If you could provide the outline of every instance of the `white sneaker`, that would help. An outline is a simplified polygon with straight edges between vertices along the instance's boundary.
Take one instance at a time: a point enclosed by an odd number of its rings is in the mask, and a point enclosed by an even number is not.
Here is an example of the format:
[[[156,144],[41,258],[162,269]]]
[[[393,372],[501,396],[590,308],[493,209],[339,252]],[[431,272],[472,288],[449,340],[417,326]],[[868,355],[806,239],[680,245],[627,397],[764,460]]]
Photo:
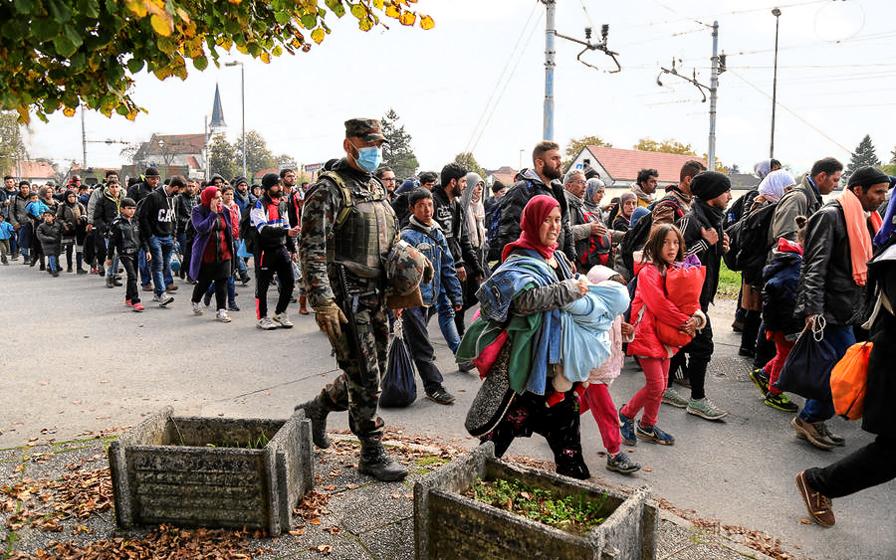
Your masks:
[[[203,314],[203,310],[200,302],[191,302],[192,306],[192,310],[195,315],[201,315]]]
[[[292,328],[294,325],[289,319],[286,312],[284,312],[279,314],[275,314],[272,319],[273,322],[283,328]]]
[[[277,327],[271,319],[267,317],[262,317],[257,323],[257,328],[264,330],[273,330],[277,328]]]
[[[216,320],[220,322],[227,323],[231,322],[231,318],[228,315],[226,309],[219,309],[216,314]]]
[[[152,301],[158,303],[160,307],[165,307],[174,301],[174,297],[167,294],[163,294],[162,296],[156,295],[153,296]]]

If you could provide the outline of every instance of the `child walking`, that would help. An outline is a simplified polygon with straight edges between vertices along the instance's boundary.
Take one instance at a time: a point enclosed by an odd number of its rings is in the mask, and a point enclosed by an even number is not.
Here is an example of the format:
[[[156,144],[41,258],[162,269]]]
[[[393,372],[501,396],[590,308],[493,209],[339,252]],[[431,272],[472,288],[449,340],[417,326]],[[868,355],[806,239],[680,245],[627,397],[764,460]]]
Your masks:
[[[627,445],[636,445],[638,438],[662,445],[674,445],[675,438],[657,426],[658,414],[666,385],[671,358],[679,349],[662,343],[657,333],[657,327],[661,323],[693,336],[702,323],[697,316],[690,316],[683,312],[665,296],[665,274],[670,267],[684,260],[685,246],[681,232],[672,224],[662,224],[653,229],[643,252],[644,265],[638,273],[636,290],[631,309],[631,316],[635,326],[635,338],[628,346],[628,354],[637,358],[645,375],[645,385],[620,410],[619,415],[621,436]],[[635,424],[636,416],[643,411],[641,419]]]
[[[4,266],[9,264],[7,255],[10,251],[10,240],[15,238],[15,228],[8,222],[7,222],[4,215],[0,212],[0,261]]]
[[[803,258],[803,243],[807,219],[801,215],[796,218],[798,231],[796,243],[783,238],[779,239],[771,261],[763,270],[764,289],[762,293],[763,303],[762,317],[765,327],[766,338],[775,344],[776,353],[763,368],[754,370],[750,374],[750,378],[763,394],[765,405],[784,412],[795,413],[800,409],[775,385],[786,360],[804,326],[804,322],[794,316]]]
[[[43,214],[44,221],[38,226],[36,231],[37,237],[41,245],[43,254],[48,258],[48,272],[54,277],[59,277],[59,270],[58,257],[61,251],[62,233],[62,227],[60,223],[56,222],[56,216],[53,210],[48,207]]]
[[[111,244],[118,255],[119,261],[126,271],[126,293],[125,304],[135,312],[141,312],[145,310],[141,302],[137,286],[138,280],[138,271],[137,256],[140,249],[149,249],[141,243],[138,222],[134,218],[137,206],[132,198],[124,198],[121,203],[119,216],[112,223],[110,230]]]
[[[621,440],[617,410],[609,391],[609,385],[620,375],[624,361],[624,354],[622,346],[625,339],[630,338],[634,331],[632,325],[624,322],[622,313],[615,318],[609,332],[611,356],[599,367],[590,372],[587,387],[581,395],[582,404],[580,414],[590,410],[597,424],[607,456],[606,466],[608,470],[628,475],[640,470],[641,465],[631,460],[628,454],[621,451]],[[593,284],[609,281],[616,281],[625,286],[624,278],[612,269],[601,265],[595,265],[587,274],[588,280]]]

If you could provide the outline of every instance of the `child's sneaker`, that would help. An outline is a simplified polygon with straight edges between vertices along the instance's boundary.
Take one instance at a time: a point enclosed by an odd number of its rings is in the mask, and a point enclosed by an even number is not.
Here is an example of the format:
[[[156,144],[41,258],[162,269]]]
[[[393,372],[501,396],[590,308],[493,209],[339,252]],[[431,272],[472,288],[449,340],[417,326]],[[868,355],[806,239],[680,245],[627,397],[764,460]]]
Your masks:
[[[621,407],[618,414],[620,422],[620,431],[623,441],[626,445],[633,446],[637,445],[637,440],[634,428],[634,420],[625,416],[622,412],[622,408]]]
[[[655,426],[645,427],[639,422],[636,428],[636,433],[637,437],[656,444],[669,446],[674,445],[675,439],[672,435],[667,433]]]
[[[132,310],[135,312],[143,312],[145,308],[142,304],[143,303],[137,302],[139,303],[134,303],[132,306]]]
[[[126,299],[125,301],[125,305],[129,307],[133,307],[133,303],[132,303],[131,299]]]
[[[761,368],[757,368],[752,370],[749,375],[750,379],[763,395],[767,394],[769,390],[769,378],[766,374]]]
[[[228,315],[226,309],[219,309],[216,314],[216,321],[220,322],[227,323],[231,322],[231,318]]]
[[[153,295],[152,301],[158,303],[159,306],[164,308],[175,300],[172,296],[163,293],[161,296],[157,295]]]
[[[203,311],[202,307],[199,302],[191,302],[192,308],[194,315],[202,315]]]
[[[608,470],[627,475],[634,473],[641,469],[641,465],[631,460],[626,452],[620,452],[613,456],[608,455],[606,465]]]
[[[799,407],[794,403],[783,393],[776,395],[769,393],[764,400],[764,404],[770,407],[784,412],[795,413],[799,410]]]

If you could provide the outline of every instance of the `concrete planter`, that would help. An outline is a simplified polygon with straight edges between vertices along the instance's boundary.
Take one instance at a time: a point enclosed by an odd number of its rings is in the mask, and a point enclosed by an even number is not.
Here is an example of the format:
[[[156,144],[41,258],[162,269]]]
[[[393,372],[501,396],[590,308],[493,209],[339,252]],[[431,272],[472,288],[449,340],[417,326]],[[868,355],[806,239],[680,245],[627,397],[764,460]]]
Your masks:
[[[182,526],[196,526],[264,529],[271,535],[283,534],[291,525],[293,508],[305,493],[313,488],[310,424],[301,411],[287,420],[174,417],[172,408],[167,407],[147,419],[108,447],[118,527],[166,523]]]
[[[645,486],[628,496],[615,491],[542,471],[513,466],[494,458],[494,448],[489,442],[434,472],[414,486],[416,560],[504,560],[510,558],[600,560],[652,560],[656,558],[656,540],[659,518],[657,508],[648,502],[648,490]],[[513,479],[563,495],[584,494],[599,498],[605,494],[609,514],[605,522],[581,537],[462,496],[478,477],[488,480]]]

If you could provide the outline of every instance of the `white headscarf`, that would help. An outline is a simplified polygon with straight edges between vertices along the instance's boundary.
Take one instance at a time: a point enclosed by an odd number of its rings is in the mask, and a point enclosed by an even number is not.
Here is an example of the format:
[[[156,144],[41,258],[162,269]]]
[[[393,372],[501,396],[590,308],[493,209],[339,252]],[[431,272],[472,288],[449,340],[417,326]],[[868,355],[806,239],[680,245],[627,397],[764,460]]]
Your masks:
[[[785,170],[781,169],[772,172],[766,175],[759,185],[758,189],[760,194],[766,199],[774,202],[779,200],[784,194],[786,190],[796,184],[794,177],[790,173]]]
[[[771,162],[770,158],[765,160],[762,160],[754,165],[754,174],[760,179],[764,179],[769,173],[771,169]]]

